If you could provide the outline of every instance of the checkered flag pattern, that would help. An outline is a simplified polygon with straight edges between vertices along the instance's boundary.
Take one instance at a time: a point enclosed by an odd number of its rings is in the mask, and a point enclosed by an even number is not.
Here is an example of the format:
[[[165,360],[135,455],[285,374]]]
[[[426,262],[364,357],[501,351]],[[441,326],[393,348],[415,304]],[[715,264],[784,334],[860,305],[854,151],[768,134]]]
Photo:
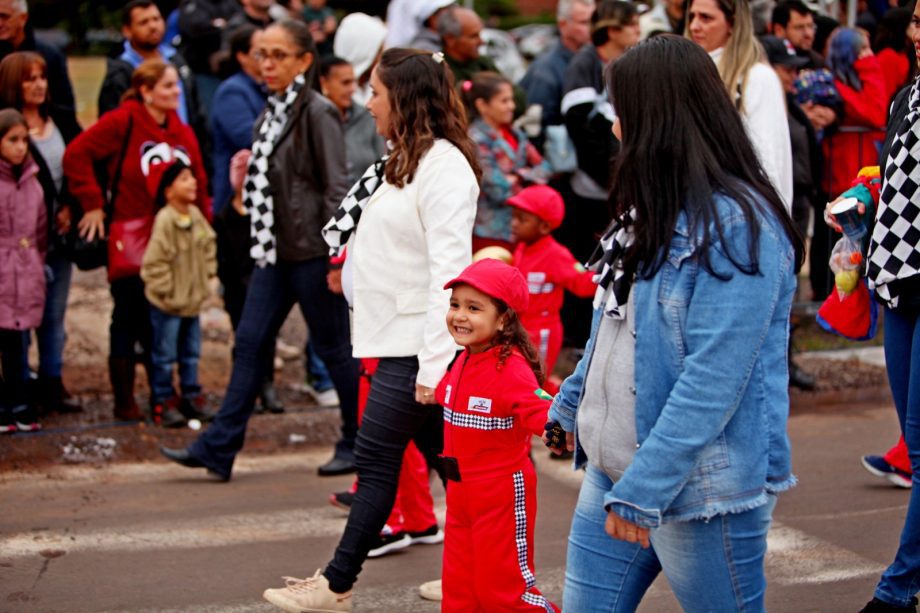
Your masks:
[[[364,208],[372,195],[383,181],[384,168],[388,156],[384,156],[369,167],[357,182],[351,188],[333,216],[322,229],[323,238],[330,248],[330,255],[338,256],[347,243],[358,223]]]
[[[270,157],[278,139],[286,124],[289,111],[305,83],[305,76],[299,75],[283,94],[271,96],[267,102],[266,111],[253,146],[242,196],[250,215],[250,234],[251,240],[250,255],[260,267],[277,262],[277,255],[274,228],[274,203],[267,175]]]
[[[603,307],[605,315],[614,319],[624,319],[625,313],[624,306],[628,298],[632,281],[631,277],[627,276],[623,264],[624,256],[633,244],[635,237],[632,231],[632,226],[635,221],[635,210],[630,208],[625,217],[632,222],[627,225],[622,217],[614,221],[610,228],[605,232],[595,253],[587,267],[595,271],[594,281],[598,284],[593,304],[595,309]]]
[[[536,581],[528,563],[527,523],[526,500],[526,493],[523,472],[518,471],[512,474],[514,491],[515,540],[516,545],[518,562],[525,584],[525,590],[521,596],[521,600],[530,605],[543,608],[549,613],[555,613],[553,608],[541,594],[527,591],[535,587]]]
[[[446,422],[456,427],[474,429],[487,431],[504,430],[511,430],[514,426],[514,417],[501,418],[497,417],[488,417],[458,412],[453,411],[447,407],[443,407],[443,415]]]
[[[885,165],[885,177],[880,196],[876,220],[870,243],[867,274],[870,289],[875,289],[879,299],[894,309],[898,304],[898,296],[889,284],[894,280],[907,278],[920,273],[920,179],[920,93],[919,80],[914,82],[909,95],[908,112],[898,127]]]

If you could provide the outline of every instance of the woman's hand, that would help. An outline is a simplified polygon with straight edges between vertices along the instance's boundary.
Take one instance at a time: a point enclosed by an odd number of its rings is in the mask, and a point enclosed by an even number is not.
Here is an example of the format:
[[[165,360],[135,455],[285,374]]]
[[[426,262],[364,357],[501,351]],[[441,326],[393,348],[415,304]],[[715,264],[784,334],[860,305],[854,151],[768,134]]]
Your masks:
[[[241,192],[251,157],[251,150],[247,149],[243,149],[235,153],[231,159],[230,163],[229,176],[230,185],[235,193]]]
[[[327,274],[327,286],[332,293],[339,295],[343,295],[342,282],[341,283],[342,276],[342,272],[341,268],[330,270]]]
[[[609,510],[605,525],[605,530],[612,538],[631,543],[638,543],[644,548],[650,547],[649,534],[649,529],[641,527],[624,519],[612,511]]]
[[[56,230],[59,235],[65,235],[70,231],[72,220],[72,213],[69,205],[64,205],[60,207],[55,216]]]
[[[842,227],[838,224],[834,215],[830,211],[835,205],[844,199],[842,196],[827,204],[824,213],[824,219],[826,224],[837,232],[842,234]],[[865,203],[859,202],[857,208],[859,215],[864,215],[866,211]]]
[[[105,238],[105,227],[104,223],[105,217],[105,212],[101,209],[95,209],[84,214],[78,225],[79,235],[88,241],[93,241],[96,237]]]
[[[433,388],[427,387],[420,384],[416,384],[415,398],[417,403],[424,404],[435,404],[436,402]]]

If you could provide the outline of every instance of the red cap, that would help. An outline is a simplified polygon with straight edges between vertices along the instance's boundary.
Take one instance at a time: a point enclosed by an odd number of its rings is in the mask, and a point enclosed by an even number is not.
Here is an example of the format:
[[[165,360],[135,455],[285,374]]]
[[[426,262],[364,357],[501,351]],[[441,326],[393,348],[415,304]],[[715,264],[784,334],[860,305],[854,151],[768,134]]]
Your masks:
[[[527,284],[523,276],[518,269],[496,259],[487,258],[475,262],[462,271],[460,275],[445,284],[444,289],[450,289],[456,285],[465,283],[490,296],[502,301],[517,313],[522,313],[527,309],[529,301],[529,292]]]
[[[526,188],[507,200],[507,205],[532,213],[549,224],[553,230],[560,226],[565,216],[565,206],[561,195],[554,189],[545,185],[534,185]]]

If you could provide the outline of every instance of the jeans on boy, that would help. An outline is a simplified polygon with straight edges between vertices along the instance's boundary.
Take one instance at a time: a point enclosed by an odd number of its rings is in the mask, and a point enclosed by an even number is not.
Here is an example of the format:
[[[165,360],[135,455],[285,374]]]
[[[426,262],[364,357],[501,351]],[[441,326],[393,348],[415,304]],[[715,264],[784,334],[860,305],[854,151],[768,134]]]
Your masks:
[[[151,355],[152,367],[152,376],[151,387],[153,404],[167,401],[174,396],[173,377],[173,364],[178,363],[179,369],[180,386],[182,397],[191,399],[201,394],[201,388],[198,382],[198,365],[200,356],[201,336],[199,317],[181,317],[168,314],[151,305],[150,310],[153,338]]]

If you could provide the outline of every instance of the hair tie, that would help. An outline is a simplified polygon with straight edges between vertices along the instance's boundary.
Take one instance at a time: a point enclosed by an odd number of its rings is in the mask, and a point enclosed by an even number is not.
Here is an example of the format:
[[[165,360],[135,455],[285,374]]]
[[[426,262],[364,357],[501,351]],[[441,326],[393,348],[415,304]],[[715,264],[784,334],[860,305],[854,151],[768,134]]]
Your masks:
[[[470,80],[465,80],[462,84],[462,88],[464,92],[469,92],[472,88],[474,83]]]
[[[436,52],[431,55],[431,58],[436,62],[434,63],[441,64],[444,60],[444,53],[442,52]]]

